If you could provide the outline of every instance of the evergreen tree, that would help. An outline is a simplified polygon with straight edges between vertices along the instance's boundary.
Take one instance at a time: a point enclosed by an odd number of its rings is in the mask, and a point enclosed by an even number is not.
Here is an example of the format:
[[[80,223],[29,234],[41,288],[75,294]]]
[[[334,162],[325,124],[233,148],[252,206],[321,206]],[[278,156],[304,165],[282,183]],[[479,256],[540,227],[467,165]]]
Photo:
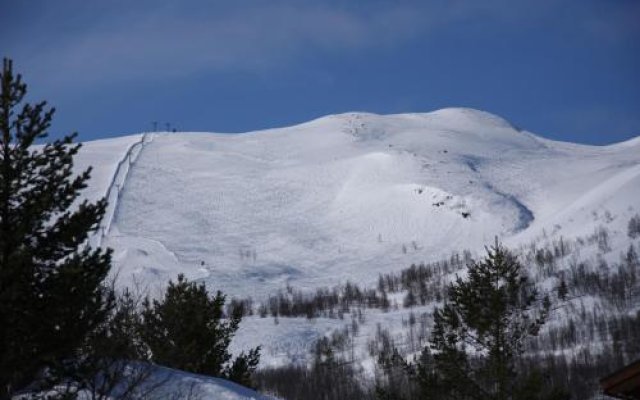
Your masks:
[[[639,214],[635,214],[629,221],[628,226],[628,236],[633,239],[640,237],[640,216]]]
[[[259,363],[260,353],[260,347],[252,349],[247,353],[241,353],[226,370],[224,376],[230,380],[250,388],[256,388],[252,379],[252,375],[255,371]]]
[[[565,280],[563,279],[562,278],[559,286],[557,290],[558,294],[558,298],[563,301],[565,301],[567,297],[568,293],[568,288]]]
[[[81,350],[77,363],[77,372],[73,377],[73,385],[65,385],[63,394],[71,393],[85,390],[85,397],[95,400],[135,399],[144,397],[140,392],[148,396],[157,385],[148,388],[145,384],[153,371],[148,348],[140,336],[141,319],[139,298],[133,296],[130,291],[126,290],[116,296],[112,293],[110,298],[113,303],[113,307],[107,319],[90,334]]]
[[[640,259],[632,244],[630,244],[626,254],[624,258],[624,261],[629,269],[633,271],[637,270],[635,269],[640,269]]]
[[[430,341],[430,350],[432,354],[432,365],[423,362],[421,366],[422,375],[434,385],[437,392],[447,398],[464,399],[510,400],[525,398],[538,398],[540,387],[535,385],[536,380],[528,379],[518,368],[526,341],[530,337],[536,335],[546,319],[550,306],[548,297],[541,298],[524,273],[522,266],[510,252],[497,243],[487,250],[487,256],[484,260],[469,264],[467,279],[458,278],[448,289],[448,297],[443,307],[434,311],[434,326]]]
[[[219,290],[214,297],[210,297],[204,285],[187,281],[183,275],[179,275],[176,283],[171,280],[163,299],[143,302],[141,336],[151,350],[153,361],[177,369],[218,377],[224,377],[237,380],[244,384],[250,383],[249,377],[259,362],[259,348],[253,349],[247,355],[243,354],[230,365],[231,355],[228,348],[233,337],[239,326],[242,316],[238,314],[225,317],[223,312],[225,297]]]
[[[104,321],[112,304],[102,283],[110,267],[111,252],[90,248],[87,244],[88,234],[96,229],[105,209],[105,201],[75,203],[81,190],[85,188],[90,176],[90,168],[76,175],[73,171],[73,159],[81,145],[73,143],[75,134],[35,147],[36,141],[46,139],[54,111],[46,108],[46,103],[25,104],[18,110],[27,91],[19,75],[14,75],[11,62],[5,59],[0,80],[0,329],[0,399],[6,399],[26,388],[43,389],[74,373],[74,358],[90,333]]]

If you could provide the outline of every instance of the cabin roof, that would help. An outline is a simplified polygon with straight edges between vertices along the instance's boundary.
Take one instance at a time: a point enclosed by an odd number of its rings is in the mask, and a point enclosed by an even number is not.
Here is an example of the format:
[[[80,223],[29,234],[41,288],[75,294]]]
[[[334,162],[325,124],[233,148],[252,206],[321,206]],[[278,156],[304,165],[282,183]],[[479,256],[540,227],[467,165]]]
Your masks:
[[[624,367],[601,379],[600,383],[603,390],[604,394],[621,399],[630,400],[640,399],[640,360],[638,360]]]

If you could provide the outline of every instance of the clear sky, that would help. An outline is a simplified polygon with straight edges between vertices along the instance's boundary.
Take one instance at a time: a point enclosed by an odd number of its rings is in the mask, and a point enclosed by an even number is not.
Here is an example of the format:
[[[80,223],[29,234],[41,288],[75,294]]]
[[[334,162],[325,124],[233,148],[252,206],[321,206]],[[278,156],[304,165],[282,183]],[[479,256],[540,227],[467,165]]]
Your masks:
[[[285,0],[244,1],[187,0],[177,1],[147,0],[69,1],[65,0],[0,0],[0,56],[10,57],[30,87],[29,100],[47,100],[57,108],[53,136],[78,130],[81,141],[150,130],[151,121],[168,122],[180,130],[235,132],[290,125],[328,114],[352,111],[383,113],[424,112],[451,106],[473,107],[500,115],[520,127],[549,138],[595,144],[611,143],[640,135],[640,1],[606,0],[443,0],[433,1],[373,0],[327,1]]]

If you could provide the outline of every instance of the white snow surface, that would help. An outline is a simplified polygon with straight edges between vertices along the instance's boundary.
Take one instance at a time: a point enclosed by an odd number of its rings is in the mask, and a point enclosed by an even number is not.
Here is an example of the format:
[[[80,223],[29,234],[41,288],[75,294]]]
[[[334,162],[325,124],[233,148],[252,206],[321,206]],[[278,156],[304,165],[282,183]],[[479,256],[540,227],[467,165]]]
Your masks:
[[[290,283],[297,287],[314,287],[352,281],[371,284],[379,273],[405,267],[412,263],[433,260],[464,248],[475,250],[492,241],[496,235],[513,245],[540,235],[543,230],[570,237],[593,232],[595,214],[608,211],[622,226],[640,207],[640,140],[600,147],[554,142],[517,129],[497,116],[475,110],[454,108],[422,114],[381,115],[352,113],[330,116],[292,127],[239,134],[187,133],[160,133],[140,152],[124,183],[106,245],[115,248],[118,277],[128,285],[132,276],[148,285],[161,284],[181,272],[235,296],[261,296]],[[104,194],[115,165],[139,135],[87,142],[76,162],[79,168],[92,164],[94,176],[86,196],[93,200]]]
[[[629,245],[623,241],[630,216],[640,212],[640,138],[609,146],[590,146],[552,141],[518,129],[500,117],[474,109],[450,108],[427,113],[384,115],[349,113],[329,116],[291,127],[236,134],[196,133],[155,133],[131,165],[118,198],[112,224],[102,244],[113,248],[118,281],[122,285],[138,284],[156,290],[179,273],[204,281],[213,291],[219,289],[232,296],[261,299],[288,284],[299,289],[310,289],[352,281],[366,286],[375,284],[379,273],[403,269],[413,263],[436,260],[462,250],[480,251],[497,236],[509,246],[523,245],[543,236],[572,238],[589,234],[604,223],[621,249]],[[140,139],[138,135],[86,143],[77,160],[78,167],[93,165],[94,176],[85,196],[95,200],[106,192],[110,174],[129,146]],[[316,336],[333,327],[334,322],[301,323],[295,327],[284,319],[270,331],[259,318],[249,318],[241,348],[256,346],[262,338],[275,343],[267,350],[276,354],[288,332],[287,344],[303,348]],[[273,364],[282,363],[281,356],[272,357]],[[279,354],[291,355],[290,349],[283,349]]]
[[[259,393],[230,381],[186,372],[163,367],[154,367],[155,369],[148,380],[144,381],[143,392],[146,387],[151,387],[158,386],[158,388],[151,393],[151,398],[164,399],[204,399],[227,400],[274,400],[274,398]]]
[[[110,399],[122,398],[123,391],[134,389],[127,398],[153,399],[162,400],[185,399],[238,400],[277,400],[273,397],[265,395],[227,380],[190,373],[160,366],[144,364],[133,365],[128,366],[134,383],[139,376],[146,376],[140,385],[130,388],[126,386],[116,387],[109,394],[105,394],[103,398]],[[77,393],[77,398],[83,400],[90,400],[96,398],[94,393],[87,390],[82,390]],[[14,396],[13,400],[26,400],[34,397],[29,394]],[[61,387],[62,394],[67,387]],[[60,394],[53,390],[50,394]]]

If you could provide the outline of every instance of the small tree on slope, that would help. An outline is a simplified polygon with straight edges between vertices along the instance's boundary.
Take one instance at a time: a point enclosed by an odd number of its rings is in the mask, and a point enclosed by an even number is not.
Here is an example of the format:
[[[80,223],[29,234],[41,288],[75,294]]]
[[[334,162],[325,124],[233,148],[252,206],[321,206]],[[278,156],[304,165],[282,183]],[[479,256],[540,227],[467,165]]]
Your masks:
[[[104,212],[106,202],[102,200],[92,204],[85,201],[73,210],[72,206],[89,179],[90,169],[73,177],[73,159],[81,145],[73,144],[74,134],[40,146],[34,146],[37,140],[46,138],[54,110],[47,110],[44,102],[34,105],[26,104],[18,111],[26,92],[26,85],[22,83],[20,76],[13,76],[11,61],[5,59],[1,76],[0,109],[0,399],[7,399],[28,386],[34,389],[44,389],[46,383],[54,384],[63,376],[73,375],[71,358],[78,352],[88,333],[105,320],[110,304],[102,283],[110,267],[110,252],[85,246],[89,232],[96,228]]]
[[[430,342],[430,350],[426,349],[422,357],[423,363],[416,368],[426,387],[430,386],[446,398],[490,400],[539,399],[538,375],[525,376],[519,367],[526,340],[538,334],[548,315],[550,304],[546,295],[542,300],[524,273],[523,267],[512,254],[496,242],[495,246],[488,249],[486,258],[469,266],[467,279],[458,278],[448,289],[448,298],[443,307],[434,312],[434,326]]]
[[[228,348],[241,320],[242,315],[232,315],[225,318],[223,311],[225,296],[219,291],[212,298],[207,291],[205,285],[187,281],[183,275],[179,275],[176,283],[170,281],[163,299],[143,302],[141,334],[143,339],[151,350],[153,361],[166,366],[191,372],[230,379],[247,386],[251,386],[251,374],[257,366],[259,359],[259,347],[239,356],[230,364],[231,356]]]

